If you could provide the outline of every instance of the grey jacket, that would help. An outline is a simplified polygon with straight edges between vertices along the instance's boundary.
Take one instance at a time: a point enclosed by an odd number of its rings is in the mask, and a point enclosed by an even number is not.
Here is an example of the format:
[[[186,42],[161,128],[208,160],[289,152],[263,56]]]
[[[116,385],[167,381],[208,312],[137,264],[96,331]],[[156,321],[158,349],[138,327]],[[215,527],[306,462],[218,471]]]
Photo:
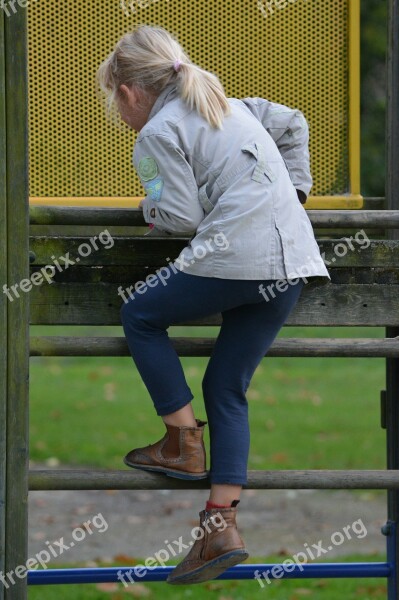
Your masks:
[[[309,163],[307,122],[300,111],[259,98],[229,99],[232,112],[224,121],[222,130],[212,128],[204,118],[180,99],[173,83],[161,92],[153,106],[146,124],[139,133],[133,152],[133,162],[146,193],[142,206],[145,221],[155,225],[150,234],[192,234],[190,241],[173,263],[177,268],[193,275],[238,279],[289,279],[316,277],[320,283],[328,282],[330,277],[319,250],[309,218],[299,199],[304,202],[312,186]]]

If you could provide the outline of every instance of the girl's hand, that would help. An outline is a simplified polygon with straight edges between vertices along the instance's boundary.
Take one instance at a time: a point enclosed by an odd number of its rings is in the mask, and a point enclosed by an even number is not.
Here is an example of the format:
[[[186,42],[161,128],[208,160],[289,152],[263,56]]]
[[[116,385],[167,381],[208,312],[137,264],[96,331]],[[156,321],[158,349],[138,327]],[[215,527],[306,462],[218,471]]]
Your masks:
[[[142,208],[142,204],[143,204],[145,198],[143,198],[140,202],[138,206],[140,208]]]

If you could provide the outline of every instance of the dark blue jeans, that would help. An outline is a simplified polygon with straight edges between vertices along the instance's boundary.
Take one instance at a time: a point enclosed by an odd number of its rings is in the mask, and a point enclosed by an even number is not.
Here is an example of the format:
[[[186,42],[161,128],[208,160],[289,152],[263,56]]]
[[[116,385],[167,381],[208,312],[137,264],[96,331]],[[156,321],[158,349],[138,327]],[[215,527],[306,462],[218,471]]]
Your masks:
[[[278,290],[275,286],[276,280],[247,280],[225,279],[190,275],[170,266],[162,269],[163,279],[152,279],[152,286],[142,287],[132,293],[121,309],[121,319],[131,355],[154,403],[157,414],[161,416],[177,411],[193,399],[193,395],[186,381],[181,363],[167,333],[168,326],[183,322],[221,313],[222,324],[203,378],[202,387],[210,437],[210,483],[247,484],[247,468],[250,438],[246,392],[256,368],[267,352],[297,301],[305,284],[302,279],[292,280],[288,283],[280,280]],[[262,283],[264,292],[259,291]]]

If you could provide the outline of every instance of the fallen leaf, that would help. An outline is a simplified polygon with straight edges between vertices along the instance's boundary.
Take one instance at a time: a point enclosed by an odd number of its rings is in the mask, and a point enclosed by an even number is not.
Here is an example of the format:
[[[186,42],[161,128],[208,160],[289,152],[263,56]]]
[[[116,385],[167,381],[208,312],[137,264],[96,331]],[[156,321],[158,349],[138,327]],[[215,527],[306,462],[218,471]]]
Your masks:
[[[96,584],[96,588],[100,591],[106,592],[109,593],[115,592],[119,590],[119,587],[117,583],[111,582],[107,582],[109,583],[102,583]]]
[[[144,517],[142,517],[135,515],[129,515],[126,520],[128,524],[139,524],[143,522],[144,521]]]
[[[138,564],[138,563],[137,559],[125,554],[118,554],[114,557],[114,561],[118,563],[118,564],[122,564],[127,566],[134,565]]]
[[[73,510],[73,514],[81,515],[90,514],[92,513],[95,505],[92,503],[90,504],[88,504],[77,507]]]
[[[185,369],[185,371],[187,376],[195,376],[199,374],[199,370],[198,367],[194,366],[190,366]]]
[[[99,368],[99,372],[103,375],[109,376],[110,375],[113,373],[113,369],[109,366],[102,366]]]
[[[151,590],[143,584],[134,582],[136,583],[130,585],[129,587],[124,589],[124,592],[135,597],[146,597],[151,595]]]
[[[40,440],[34,444],[34,447],[38,450],[43,450],[47,448],[47,444],[44,441]]]
[[[39,507],[44,507],[48,505],[48,501],[42,498],[38,498],[33,500],[34,504]]]
[[[206,588],[211,591],[214,591],[221,590],[225,587],[225,583],[213,582],[214,581],[207,583],[203,586]]]
[[[51,524],[55,522],[55,518],[49,514],[41,519],[42,521],[43,522],[47,524]]]
[[[280,464],[284,464],[288,462],[288,457],[287,453],[283,452],[278,452],[271,455],[271,460],[275,461],[275,462]]]
[[[114,401],[116,398],[116,384],[113,382],[109,382],[104,385],[104,399],[108,401]]]

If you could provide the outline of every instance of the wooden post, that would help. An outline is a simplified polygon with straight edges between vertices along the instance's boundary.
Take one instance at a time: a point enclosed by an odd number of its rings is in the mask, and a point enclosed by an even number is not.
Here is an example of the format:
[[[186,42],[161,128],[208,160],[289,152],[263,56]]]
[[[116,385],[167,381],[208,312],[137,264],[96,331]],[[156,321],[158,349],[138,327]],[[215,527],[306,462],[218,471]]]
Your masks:
[[[29,301],[29,294],[20,291],[19,298],[9,299],[3,292],[3,285],[11,286],[19,283],[29,276],[28,249],[28,163],[27,108],[27,68],[26,9],[16,4],[17,11],[7,16],[1,10],[0,109],[1,139],[0,153],[1,157],[0,176],[1,276],[1,321],[2,347],[0,351],[1,387],[1,431],[0,435],[1,453],[0,481],[3,504],[2,513],[5,517],[5,558],[3,572],[8,573],[27,561],[28,437]],[[25,600],[27,596],[27,577],[14,577],[16,583],[7,582],[1,586],[4,600]]]
[[[399,0],[388,0],[388,37],[387,60],[387,107],[386,130],[386,210],[399,210],[399,54]],[[399,358],[386,358],[386,410],[387,448],[387,469],[399,469]],[[388,490],[388,521],[386,531],[388,538],[388,559],[394,566],[394,576],[388,579],[388,600],[399,600],[399,538],[398,534],[399,520],[399,490]],[[387,327],[386,332],[386,337],[394,337],[399,335],[399,327]],[[388,230],[388,238],[399,240],[399,229]]]
[[[0,298],[0,424],[0,572],[5,573],[5,505],[6,483],[6,409],[7,387],[7,300],[2,292]],[[6,195],[6,141],[4,133],[6,128],[5,84],[4,37],[4,13],[0,10],[0,283],[3,284],[7,279],[6,273],[7,247]],[[0,600],[4,600],[4,587],[0,582]]]

